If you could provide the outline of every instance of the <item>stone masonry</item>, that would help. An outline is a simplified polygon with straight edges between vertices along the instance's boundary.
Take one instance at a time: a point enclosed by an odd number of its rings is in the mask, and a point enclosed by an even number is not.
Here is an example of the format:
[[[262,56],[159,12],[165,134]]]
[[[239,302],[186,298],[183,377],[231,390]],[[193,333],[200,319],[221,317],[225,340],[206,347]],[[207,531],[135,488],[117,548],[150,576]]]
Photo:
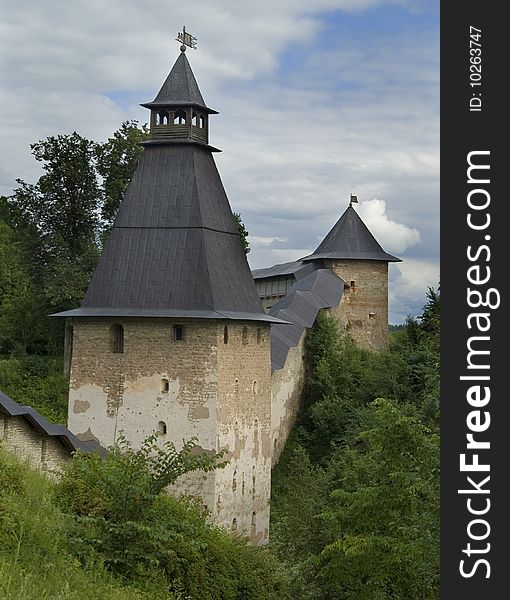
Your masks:
[[[228,467],[206,474],[196,473],[186,477],[177,486],[180,491],[200,496],[217,523],[250,536],[255,543],[264,543],[268,538],[271,453],[270,430],[271,418],[269,324],[241,321],[155,318],[113,320],[75,318],[73,325],[73,353],[71,367],[68,427],[82,440],[94,439],[104,446],[112,445],[122,431],[134,447],[139,447],[147,436],[157,432],[161,444],[170,439],[179,449],[184,441],[196,436],[202,449],[218,451],[228,447]],[[111,327],[121,325],[124,331],[123,353],[111,351]],[[182,327],[182,340],[175,340],[174,327]]]

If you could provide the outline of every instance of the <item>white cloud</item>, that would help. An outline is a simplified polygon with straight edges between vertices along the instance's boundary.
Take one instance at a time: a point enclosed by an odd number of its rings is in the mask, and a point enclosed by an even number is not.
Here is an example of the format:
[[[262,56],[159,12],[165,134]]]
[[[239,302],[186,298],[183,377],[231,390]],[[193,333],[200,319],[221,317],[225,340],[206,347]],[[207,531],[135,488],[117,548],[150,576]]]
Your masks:
[[[386,213],[386,204],[384,200],[375,199],[359,203],[359,214],[369,229],[386,251],[390,252],[399,253],[404,252],[407,248],[419,242],[420,236],[418,230],[407,226],[389,219]]]

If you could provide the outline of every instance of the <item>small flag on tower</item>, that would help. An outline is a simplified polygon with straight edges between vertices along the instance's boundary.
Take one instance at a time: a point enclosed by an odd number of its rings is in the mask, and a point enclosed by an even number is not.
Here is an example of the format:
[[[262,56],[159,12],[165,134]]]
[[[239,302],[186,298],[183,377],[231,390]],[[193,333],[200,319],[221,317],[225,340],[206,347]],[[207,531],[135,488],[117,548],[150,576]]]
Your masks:
[[[358,197],[355,195],[351,194],[350,197],[350,204],[352,207],[352,203],[359,203],[358,201]]]

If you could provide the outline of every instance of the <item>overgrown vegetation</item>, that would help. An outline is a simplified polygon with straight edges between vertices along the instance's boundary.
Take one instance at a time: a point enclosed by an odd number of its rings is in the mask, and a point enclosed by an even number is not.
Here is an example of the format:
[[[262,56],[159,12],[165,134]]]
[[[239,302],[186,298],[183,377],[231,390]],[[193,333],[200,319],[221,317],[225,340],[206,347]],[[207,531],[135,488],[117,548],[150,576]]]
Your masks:
[[[189,441],[179,453],[170,442],[160,449],[152,436],[135,452],[123,438],[104,459],[96,455],[77,454],[58,483],[50,483],[0,450],[0,598],[53,598],[147,598],[205,600],[267,600],[288,598],[286,577],[274,556],[266,549],[253,548],[244,538],[230,535],[209,522],[198,501],[184,498],[178,499],[163,491],[182,474],[199,470],[205,472],[222,466],[223,454],[195,453],[195,441]]]
[[[293,576],[291,592],[294,598],[321,600],[439,599],[439,425],[438,421],[439,293],[431,289],[421,318],[408,320],[407,327],[392,334],[390,349],[379,353],[371,353],[356,348],[348,338],[339,338],[334,319],[321,313],[307,339],[307,350],[310,366],[307,402],[298,425],[292,434],[273,476],[271,516],[272,545]]]

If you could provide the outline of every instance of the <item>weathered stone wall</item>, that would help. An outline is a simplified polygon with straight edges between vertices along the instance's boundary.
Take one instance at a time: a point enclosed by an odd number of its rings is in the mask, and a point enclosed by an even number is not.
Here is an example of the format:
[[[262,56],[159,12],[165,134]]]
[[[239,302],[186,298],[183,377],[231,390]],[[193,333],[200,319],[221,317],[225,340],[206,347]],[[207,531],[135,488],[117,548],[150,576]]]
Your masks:
[[[327,265],[351,287],[345,289],[339,306],[328,310],[339,321],[340,331],[347,331],[358,346],[366,349],[379,350],[387,346],[388,340],[388,264],[383,261],[355,260],[334,260],[327,261]]]
[[[306,333],[306,329],[297,346],[290,348],[283,368],[272,372],[271,382],[272,388],[272,466],[277,463],[289,435],[296,421],[302,403],[305,380],[304,344]]]
[[[170,439],[179,449],[184,441],[196,436],[202,449],[216,449],[216,433],[217,362],[216,349],[217,326],[214,321],[182,319],[145,319],[117,320],[103,319],[75,319],[73,326],[73,344],[68,417],[68,428],[82,440],[94,439],[106,447],[114,443],[122,431],[133,447],[139,447],[150,434],[157,433],[161,444]],[[182,482],[188,493],[201,495],[206,506],[212,507],[214,499],[214,475],[197,473]],[[124,352],[113,352],[109,328],[116,323],[124,327]],[[176,325],[183,327],[183,340],[175,340],[174,329]]]
[[[269,326],[262,323],[189,319],[76,319],[73,328],[73,347],[70,386],[68,428],[81,439],[95,439],[105,446],[112,445],[121,432],[137,448],[147,436],[159,431],[159,441],[171,440],[179,449],[183,440],[196,436],[202,449],[217,451],[226,447],[230,450],[228,467],[208,474],[196,473],[181,478],[174,489],[200,496],[216,522],[251,536],[254,543],[265,543],[268,538],[271,454],[270,431],[271,416]],[[124,352],[113,352],[109,328],[116,323],[124,327]],[[174,340],[174,325],[183,326],[183,340]],[[229,331],[225,338],[225,325]]]
[[[224,526],[249,536],[254,544],[267,543],[269,534],[269,511],[271,464],[271,382],[270,359],[270,327],[267,323],[237,322],[218,323],[218,448],[230,448],[230,464],[224,469],[216,472],[216,520]],[[225,325],[229,331],[225,336]]]
[[[40,432],[22,416],[8,416],[0,414],[0,438],[7,449],[20,458],[49,476],[55,476],[71,458],[71,454],[62,444],[59,439]]]

